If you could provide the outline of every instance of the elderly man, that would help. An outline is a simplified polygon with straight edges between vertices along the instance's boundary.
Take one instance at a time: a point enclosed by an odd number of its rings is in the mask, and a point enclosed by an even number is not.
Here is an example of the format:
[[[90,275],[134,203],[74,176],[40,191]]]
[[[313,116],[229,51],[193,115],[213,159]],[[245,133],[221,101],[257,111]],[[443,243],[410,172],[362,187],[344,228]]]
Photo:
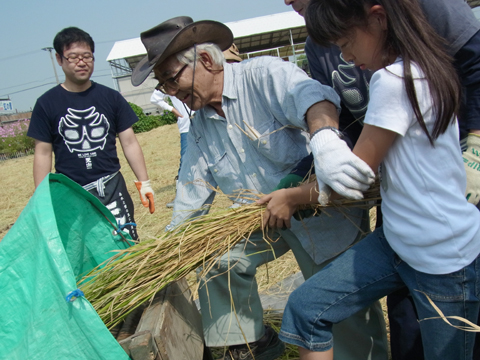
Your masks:
[[[172,229],[180,223],[207,212],[216,193],[202,183],[207,183],[233,198],[237,189],[249,189],[268,194],[296,164],[309,153],[306,132],[306,120],[333,121],[337,118],[339,99],[334,90],[311,79],[295,65],[272,57],[261,57],[234,64],[226,64],[222,52],[232,44],[233,36],[229,28],[220,23],[212,21],[194,21],[187,17],[176,17],[140,34],[148,54],[137,66],[132,75],[132,83],[139,86],[153,69],[159,84],[157,88],[167,94],[176,96],[196,112],[188,136],[188,151],[180,172],[172,222],[167,228]],[[277,229],[269,235],[275,242],[266,243],[261,232],[253,233],[248,241],[235,246],[203,280],[199,293],[206,346],[230,346],[223,359],[241,359],[274,360],[282,354],[284,346],[272,329],[263,325],[263,312],[255,279],[256,268],[292,250],[305,277],[309,277],[362,236],[358,229],[368,221],[368,216],[360,208],[343,213],[333,210],[300,222],[293,220],[290,229]],[[338,359],[350,359],[341,355],[344,348],[352,347],[356,352],[354,359],[387,359],[386,340],[382,311],[374,306],[335,326]]]

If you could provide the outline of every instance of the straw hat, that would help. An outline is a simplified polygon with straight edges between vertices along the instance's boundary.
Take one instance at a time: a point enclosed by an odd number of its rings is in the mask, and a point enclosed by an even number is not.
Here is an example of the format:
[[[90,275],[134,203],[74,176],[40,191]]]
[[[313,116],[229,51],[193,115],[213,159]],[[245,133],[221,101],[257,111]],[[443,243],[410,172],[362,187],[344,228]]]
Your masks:
[[[238,55],[240,55],[239,51],[236,45],[233,43],[227,50],[223,51],[224,56],[227,62],[231,61],[234,62],[241,62],[242,60],[242,58]]]
[[[142,59],[137,65],[133,71],[131,81],[134,86],[140,85],[148,76],[154,67],[172,55],[188,48],[196,44],[200,44],[209,42],[218,45],[222,51],[227,50],[233,42],[233,35],[230,29],[225,25],[219,22],[208,20],[193,22],[192,18],[184,16],[173,18],[168,20],[147,31],[141,33],[141,39],[147,51],[147,56]]]

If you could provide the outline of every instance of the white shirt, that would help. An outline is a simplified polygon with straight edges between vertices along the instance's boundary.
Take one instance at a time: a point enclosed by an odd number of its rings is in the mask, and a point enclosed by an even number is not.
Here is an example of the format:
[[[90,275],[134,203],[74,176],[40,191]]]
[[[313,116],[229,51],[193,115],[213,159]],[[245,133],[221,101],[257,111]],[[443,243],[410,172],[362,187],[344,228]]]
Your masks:
[[[180,112],[182,116],[177,119],[177,125],[180,133],[186,133],[189,131],[190,123],[190,117],[189,113],[190,109],[184,103],[174,96],[170,96],[166,95],[170,98],[175,109]],[[195,112],[191,110],[191,115],[193,116]]]
[[[172,106],[168,104],[165,100],[166,95],[162,93],[162,92],[158,90],[154,90],[151,96],[150,101],[151,103],[160,107],[161,109],[166,110],[172,112],[173,108]]]
[[[177,118],[177,125],[180,133],[186,133],[189,131],[190,121],[189,108],[182,102],[174,96],[167,95],[158,90],[154,90],[151,96],[150,102],[156,105],[165,110],[172,112],[174,107],[182,116],[182,117]],[[169,105],[166,101],[168,97],[172,102],[173,106]],[[191,115],[194,116],[194,111],[191,111]]]
[[[381,167],[382,186],[381,191],[385,235],[390,245],[399,256],[416,270],[432,274],[446,274],[459,270],[472,262],[480,252],[480,213],[475,206],[467,202],[464,195],[466,187],[466,176],[458,140],[458,126],[455,120],[446,131],[435,140],[435,147],[432,147],[426,135],[420,127],[416,119],[404,88],[403,77],[403,62],[398,59],[395,63],[378,71],[372,76],[370,84],[370,101],[364,123],[380,127],[394,132],[399,135],[388,152]],[[422,79],[422,73],[416,66],[412,66],[415,88],[420,108],[429,132],[433,129],[435,118],[432,112],[432,102],[427,81]]]

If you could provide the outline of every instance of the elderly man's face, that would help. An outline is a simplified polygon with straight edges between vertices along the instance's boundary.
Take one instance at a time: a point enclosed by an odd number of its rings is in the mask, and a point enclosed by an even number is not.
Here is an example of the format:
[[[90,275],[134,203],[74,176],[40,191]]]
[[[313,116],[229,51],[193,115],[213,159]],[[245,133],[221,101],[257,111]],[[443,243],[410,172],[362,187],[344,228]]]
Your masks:
[[[284,0],[284,1],[287,6],[291,5],[294,10],[300,15],[303,17],[305,14],[305,12],[310,1],[311,0]]]
[[[191,109],[195,111],[208,105],[211,96],[210,91],[211,87],[208,79],[205,75],[205,68],[201,62],[197,62],[194,76],[192,65],[186,66],[178,61],[174,55],[172,55],[164,61],[161,65],[154,68],[155,78],[161,83],[167,81],[165,88],[167,94],[176,97],[187,105]],[[192,80],[195,75],[193,91],[192,90]]]

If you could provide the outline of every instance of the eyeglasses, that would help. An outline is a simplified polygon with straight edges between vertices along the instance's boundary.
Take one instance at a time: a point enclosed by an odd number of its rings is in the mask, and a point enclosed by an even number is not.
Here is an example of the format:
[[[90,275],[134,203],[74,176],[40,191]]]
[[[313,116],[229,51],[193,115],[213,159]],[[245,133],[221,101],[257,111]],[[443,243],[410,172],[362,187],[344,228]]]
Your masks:
[[[69,63],[72,63],[76,64],[81,60],[83,60],[84,63],[90,63],[94,61],[94,57],[92,54],[86,53],[82,55],[80,55],[72,53],[67,57],[66,57],[62,55]]]
[[[168,90],[175,91],[179,89],[179,85],[177,81],[177,80],[183,71],[188,65],[189,64],[185,64],[174,76],[170,78],[165,80],[163,83],[159,83],[155,88],[155,89],[160,91],[165,94],[168,94]]]

